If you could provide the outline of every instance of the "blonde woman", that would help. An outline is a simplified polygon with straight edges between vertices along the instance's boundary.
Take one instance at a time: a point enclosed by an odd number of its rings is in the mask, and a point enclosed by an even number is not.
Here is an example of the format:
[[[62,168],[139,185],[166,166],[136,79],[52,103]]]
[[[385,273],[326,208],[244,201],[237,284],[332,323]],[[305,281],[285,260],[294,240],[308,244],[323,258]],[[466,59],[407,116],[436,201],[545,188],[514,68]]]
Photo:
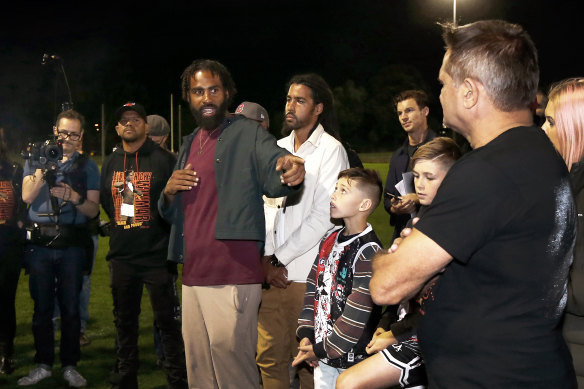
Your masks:
[[[571,351],[579,388],[584,388],[584,238],[584,220],[581,216],[584,210],[584,78],[572,78],[560,82],[552,86],[549,95],[549,101],[545,111],[546,121],[542,127],[564,160],[570,173],[570,177],[578,211],[578,233],[574,253],[574,260],[570,272],[568,299],[565,312],[563,328],[564,337]]]

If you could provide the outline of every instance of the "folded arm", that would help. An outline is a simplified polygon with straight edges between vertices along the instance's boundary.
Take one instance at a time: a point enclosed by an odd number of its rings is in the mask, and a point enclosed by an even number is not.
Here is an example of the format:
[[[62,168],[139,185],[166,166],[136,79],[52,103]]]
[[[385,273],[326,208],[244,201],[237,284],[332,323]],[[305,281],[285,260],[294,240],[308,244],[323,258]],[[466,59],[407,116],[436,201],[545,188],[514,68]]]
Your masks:
[[[413,297],[431,277],[443,270],[446,265],[452,261],[452,256],[436,243],[420,231],[414,228],[410,236],[403,239],[395,251],[391,253],[385,251],[377,254],[373,261],[373,276],[370,283],[370,288],[373,299],[377,304],[396,304],[406,299]]]

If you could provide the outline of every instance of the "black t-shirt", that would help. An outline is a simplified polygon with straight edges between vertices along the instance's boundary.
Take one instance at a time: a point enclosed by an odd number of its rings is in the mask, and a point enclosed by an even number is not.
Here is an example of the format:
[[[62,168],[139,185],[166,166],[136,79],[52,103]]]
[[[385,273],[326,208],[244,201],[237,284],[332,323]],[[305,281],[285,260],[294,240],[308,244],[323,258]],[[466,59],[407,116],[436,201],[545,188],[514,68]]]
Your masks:
[[[429,293],[425,295],[422,305],[424,313],[419,330],[419,337],[432,388],[570,388],[576,386],[570,356],[558,326],[566,302],[567,276],[572,257],[572,247],[575,235],[575,213],[566,166],[541,129],[533,127],[519,127],[507,131],[486,145],[465,155],[450,170],[431,205],[415,227],[452,255],[454,259]]]

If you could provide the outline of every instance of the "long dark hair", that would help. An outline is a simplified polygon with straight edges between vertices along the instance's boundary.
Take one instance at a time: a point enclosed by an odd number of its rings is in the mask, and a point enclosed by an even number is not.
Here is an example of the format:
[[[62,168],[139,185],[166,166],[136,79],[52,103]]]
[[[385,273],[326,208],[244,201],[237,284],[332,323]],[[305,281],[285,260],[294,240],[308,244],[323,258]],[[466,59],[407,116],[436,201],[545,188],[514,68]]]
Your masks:
[[[319,117],[318,121],[323,127],[326,132],[340,141],[340,137],[339,133],[337,120],[334,108],[334,99],[332,91],[328,84],[320,75],[313,73],[294,75],[286,86],[288,90],[292,84],[299,84],[308,87],[311,91],[313,100],[315,104],[323,103],[323,110]]]

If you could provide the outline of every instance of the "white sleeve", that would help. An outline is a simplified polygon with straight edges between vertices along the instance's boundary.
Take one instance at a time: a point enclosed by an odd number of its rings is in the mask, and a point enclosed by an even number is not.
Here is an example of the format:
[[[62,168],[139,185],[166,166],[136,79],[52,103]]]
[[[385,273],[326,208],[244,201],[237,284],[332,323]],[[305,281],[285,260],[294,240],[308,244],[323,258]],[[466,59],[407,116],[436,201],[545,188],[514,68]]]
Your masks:
[[[310,211],[296,229],[287,235],[286,241],[279,247],[275,251],[276,256],[284,266],[288,264],[317,245],[325,234],[333,225],[330,220],[330,198],[335,186],[339,172],[348,168],[349,166],[347,155],[344,147],[339,143],[337,143],[324,153],[318,173],[314,195],[313,202],[310,206]]]
[[[274,228],[278,211],[282,203],[282,198],[269,198],[263,195],[264,205],[264,210],[266,230],[264,250],[264,255],[271,255],[274,253],[275,247]]]

